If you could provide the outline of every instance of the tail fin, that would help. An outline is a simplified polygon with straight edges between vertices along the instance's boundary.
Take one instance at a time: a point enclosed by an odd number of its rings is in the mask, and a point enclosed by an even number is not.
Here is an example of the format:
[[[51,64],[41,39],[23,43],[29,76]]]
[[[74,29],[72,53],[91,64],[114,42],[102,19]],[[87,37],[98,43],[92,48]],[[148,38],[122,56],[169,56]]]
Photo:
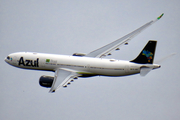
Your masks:
[[[156,45],[157,41],[150,40],[146,45],[139,55],[133,60],[129,62],[132,62],[142,64],[153,64],[153,62],[155,54]]]

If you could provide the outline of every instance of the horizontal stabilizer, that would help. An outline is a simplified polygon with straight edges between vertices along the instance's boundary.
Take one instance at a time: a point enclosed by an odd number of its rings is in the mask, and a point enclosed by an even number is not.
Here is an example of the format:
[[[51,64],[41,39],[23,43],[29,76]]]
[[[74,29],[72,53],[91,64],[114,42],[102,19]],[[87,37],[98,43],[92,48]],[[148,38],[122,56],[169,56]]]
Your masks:
[[[153,68],[146,67],[142,67],[140,70],[140,75],[143,76],[147,75]]]

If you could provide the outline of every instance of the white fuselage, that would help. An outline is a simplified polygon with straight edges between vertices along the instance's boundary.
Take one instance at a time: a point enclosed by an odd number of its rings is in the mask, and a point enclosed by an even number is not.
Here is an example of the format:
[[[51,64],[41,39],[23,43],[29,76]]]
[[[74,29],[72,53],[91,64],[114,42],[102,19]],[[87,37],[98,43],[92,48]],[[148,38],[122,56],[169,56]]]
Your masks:
[[[140,68],[144,66],[150,67],[154,69],[159,67],[158,65],[146,64],[138,64],[127,61],[117,60],[113,59],[109,59],[95,58],[87,57],[71,56],[63,55],[47,54],[41,53],[21,52],[17,52],[19,53],[14,53],[9,55],[9,59],[6,58],[5,61],[11,65],[15,66],[16,67],[27,69],[44,70],[52,71],[56,71],[56,69],[60,68],[75,72],[79,74],[81,76],[92,76],[96,75],[115,76],[121,76],[135,74],[140,73]]]

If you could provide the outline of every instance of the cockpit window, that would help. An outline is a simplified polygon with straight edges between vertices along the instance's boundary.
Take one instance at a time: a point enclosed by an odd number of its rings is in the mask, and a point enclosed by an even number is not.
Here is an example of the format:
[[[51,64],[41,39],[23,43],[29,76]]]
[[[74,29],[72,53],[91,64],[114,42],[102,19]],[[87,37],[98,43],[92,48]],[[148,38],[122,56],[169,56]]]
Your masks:
[[[7,59],[10,60],[10,57],[8,55]]]

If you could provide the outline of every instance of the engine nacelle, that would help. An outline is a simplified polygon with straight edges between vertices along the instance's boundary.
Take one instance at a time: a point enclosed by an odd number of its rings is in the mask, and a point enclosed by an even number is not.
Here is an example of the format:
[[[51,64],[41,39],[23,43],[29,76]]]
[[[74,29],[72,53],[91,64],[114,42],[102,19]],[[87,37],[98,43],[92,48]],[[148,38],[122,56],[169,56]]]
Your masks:
[[[39,78],[39,82],[40,86],[50,88],[51,87],[53,83],[54,77],[50,76],[46,76],[44,75]]]
[[[87,55],[83,53],[74,53],[73,56],[80,56],[81,57]]]

